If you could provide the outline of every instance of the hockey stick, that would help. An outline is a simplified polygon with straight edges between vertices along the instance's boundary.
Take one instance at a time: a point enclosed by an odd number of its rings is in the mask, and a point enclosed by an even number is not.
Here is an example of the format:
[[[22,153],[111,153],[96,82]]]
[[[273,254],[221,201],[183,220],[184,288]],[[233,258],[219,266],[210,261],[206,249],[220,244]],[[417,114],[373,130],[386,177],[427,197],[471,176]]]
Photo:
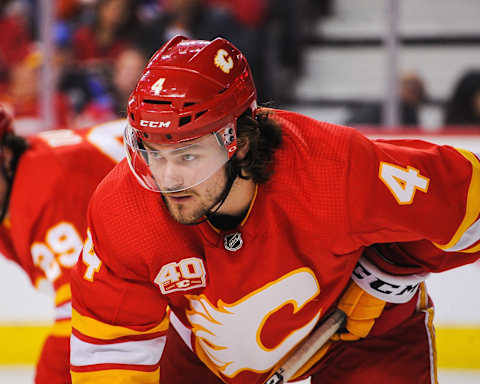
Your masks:
[[[264,383],[267,384],[279,384],[286,383],[337,331],[343,325],[346,316],[344,312],[338,309],[337,309],[308,337],[300,344],[294,352],[276,372]]]

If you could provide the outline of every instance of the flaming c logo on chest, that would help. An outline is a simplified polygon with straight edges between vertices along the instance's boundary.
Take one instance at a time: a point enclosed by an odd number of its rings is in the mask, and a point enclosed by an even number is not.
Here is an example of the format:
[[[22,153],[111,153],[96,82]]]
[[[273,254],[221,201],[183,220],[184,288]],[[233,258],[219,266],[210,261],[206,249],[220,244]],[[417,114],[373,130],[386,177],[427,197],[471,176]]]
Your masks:
[[[156,277],[154,281],[160,288],[161,292],[165,294],[171,293],[177,291],[189,290],[206,286],[206,274],[202,259],[194,257],[183,259],[178,262],[173,262],[163,265]]]
[[[218,375],[222,374],[231,378],[245,370],[259,373],[268,371],[301,341],[313,328],[320,318],[322,307],[317,307],[314,312],[305,318],[302,326],[293,326],[290,330],[278,344],[273,346],[268,346],[263,343],[261,335],[263,330],[271,316],[288,304],[293,305],[293,314],[297,313],[305,306],[316,298],[320,292],[319,284],[312,270],[304,267],[290,272],[275,280],[270,282],[232,303],[226,303],[220,299],[213,303],[206,295],[185,295],[189,302],[191,308],[185,312],[195,334],[195,351],[201,360],[214,372]]]

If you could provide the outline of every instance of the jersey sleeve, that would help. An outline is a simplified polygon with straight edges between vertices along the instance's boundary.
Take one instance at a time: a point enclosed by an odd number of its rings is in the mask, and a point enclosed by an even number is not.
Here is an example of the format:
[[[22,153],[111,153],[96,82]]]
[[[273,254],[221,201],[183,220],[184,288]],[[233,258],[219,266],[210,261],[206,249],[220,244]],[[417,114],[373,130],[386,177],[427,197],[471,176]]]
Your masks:
[[[377,243],[427,240],[443,251],[450,252],[476,253],[480,248],[480,227],[479,223],[480,203],[479,197],[480,179],[480,164],[476,154],[448,146],[441,146],[417,140],[372,141],[357,133],[352,136],[346,185],[347,209],[351,234],[363,245]]]
[[[473,263],[478,260],[480,256],[476,253],[447,252],[437,247],[428,241],[423,240],[413,242],[376,244],[365,249],[364,255],[372,262],[382,270],[393,275],[407,275],[427,273],[437,273],[449,270],[466,264]]]
[[[118,261],[112,262],[114,256],[101,248],[101,242],[96,239],[94,229],[91,225],[81,258],[72,272],[71,279],[73,298],[71,348],[71,374],[73,383],[109,383],[118,382],[159,383],[159,364],[165,343],[165,334],[168,327],[168,320],[166,303],[151,284],[141,278],[136,279],[126,278]]]

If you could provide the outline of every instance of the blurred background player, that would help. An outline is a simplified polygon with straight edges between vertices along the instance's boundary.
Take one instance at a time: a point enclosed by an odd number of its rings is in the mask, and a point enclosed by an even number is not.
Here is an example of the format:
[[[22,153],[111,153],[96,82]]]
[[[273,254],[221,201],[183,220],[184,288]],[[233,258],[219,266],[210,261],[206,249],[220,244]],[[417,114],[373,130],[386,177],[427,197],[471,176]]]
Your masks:
[[[36,369],[35,384],[64,384],[70,382],[69,365],[69,344],[71,309],[71,297],[69,279],[69,270],[75,263],[82,246],[86,228],[85,213],[90,196],[99,182],[123,156],[123,148],[121,142],[122,120],[89,129],[73,131],[69,130],[46,131],[26,139],[14,133],[12,118],[0,104],[0,151],[1,155],[0,200],[1,207],[0,220],[0,252],[7,258],[18,264],[28,275],[31,282],[36,288],[54,293],[55,321],[50,334],[46,340]]]

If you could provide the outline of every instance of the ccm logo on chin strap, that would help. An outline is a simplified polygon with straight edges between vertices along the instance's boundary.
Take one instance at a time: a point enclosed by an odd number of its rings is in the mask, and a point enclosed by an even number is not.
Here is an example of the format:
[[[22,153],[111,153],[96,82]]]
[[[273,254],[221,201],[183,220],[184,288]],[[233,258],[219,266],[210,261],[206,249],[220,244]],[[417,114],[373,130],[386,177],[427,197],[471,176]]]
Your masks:
[[[375,297],[390,303],[405,303],[411,300],[417,291],[420,284],[428,277],[429,273],[423,274],[400,276],[390,275],[381,270],[362,256],[358,262],[352,274],[352,279],[366,292]]]
[[[156,121],[140,120],[140,126],[154,128],[167,128],[170,126],[171,122],[172,121]]]

